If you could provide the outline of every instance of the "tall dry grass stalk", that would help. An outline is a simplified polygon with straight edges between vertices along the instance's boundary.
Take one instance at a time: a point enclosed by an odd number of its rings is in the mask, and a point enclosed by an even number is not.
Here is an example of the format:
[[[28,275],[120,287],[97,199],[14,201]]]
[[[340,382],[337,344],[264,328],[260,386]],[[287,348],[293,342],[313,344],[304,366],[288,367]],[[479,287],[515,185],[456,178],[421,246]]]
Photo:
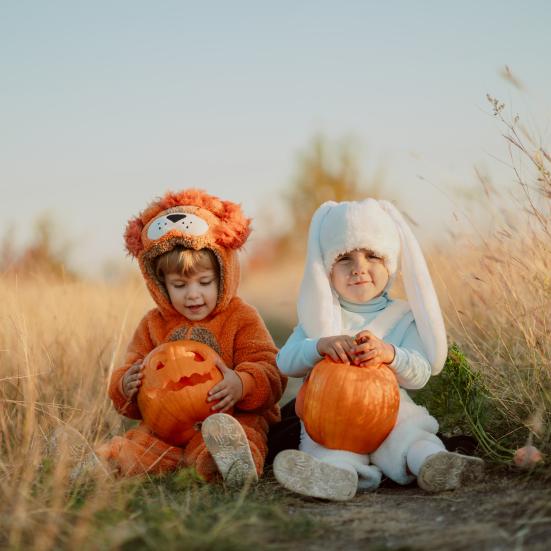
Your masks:
[[[485,228],[473,221],[470,235],[454,235],[450,244],[431,257],[450,337],[461,345],[469,359],[481,374],[498,408],[517,433],[515,440],[527,439],[551,453],[551,162],[551,158],[538,142],[522,126],[517,116],[511,122],[503,117],[504,105],[489,97],[495,113],[504,126],[504,136],[509,146],[510,161],[516,182],[513,194],[505,199],[488,181],[481,181],[483,192],[480,199],[479,212]]]
[[[71,506],[84,490],[69,481],[68,473],[75,461],[80,462],[97,441],[122,430],[120,417],[114,411],[105,392],[110,370],[120,363],[127,343],[138,321],[150,304],[143,285],[129,284],[115,288],[93,283],[56,281],[38,276],[22,279],[12,276],[0,277],[0,429],[1,445],[0,468],[0,547],[48,549],[61,545],[75,549],[86,537],[94,512],[105,506],[113,497],[114,487],[98,481],[93,492],[88,491],[85,505],[76,512]],[[67,448],[62,441],[54,451],[49,444],[53,430],[66,424],[82,434],[84,445],[77,450]]]

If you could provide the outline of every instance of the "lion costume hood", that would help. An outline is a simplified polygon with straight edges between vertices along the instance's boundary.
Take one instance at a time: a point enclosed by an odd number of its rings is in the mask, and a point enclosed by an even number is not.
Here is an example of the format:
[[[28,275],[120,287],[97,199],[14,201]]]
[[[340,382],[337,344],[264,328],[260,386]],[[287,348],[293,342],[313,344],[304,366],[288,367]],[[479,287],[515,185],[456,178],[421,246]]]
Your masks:
[[[236,295],[240,273],[237,251],[243,246],[250,233],[250,219],[245,217],[239,205],[229,201],[224,201],[199,189],[189,189],[179,192],[168,192],[162,197],[152,202],[144,211],[128,222],[124,237],[127,250],[132,256],[136,257],[150,293],[164,316],[179,315],[172,306],[164,283],[158,279],[155,270],[155,258],[179,246],[197,250],[204,248],[210,249],[217,258],[220,271],[220,278],[217,305],[208,317],[213,317],[226,308],[231,300]]]

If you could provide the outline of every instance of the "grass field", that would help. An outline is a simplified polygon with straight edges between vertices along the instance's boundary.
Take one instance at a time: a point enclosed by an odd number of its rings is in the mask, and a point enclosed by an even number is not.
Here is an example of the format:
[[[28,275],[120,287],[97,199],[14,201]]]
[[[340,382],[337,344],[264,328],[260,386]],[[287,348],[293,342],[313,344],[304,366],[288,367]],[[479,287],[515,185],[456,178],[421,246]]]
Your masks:
[[[91,447],[113,435],[122,433],[130,424],[114,412],[105,392],[110,371],[121,362],[125,347],[139,319],[152,303],[139,279],[115,286],[72,280],[49,279],[38,275],[18,279],[13,275],[0,278],[0,298],[3,304],[0,340],[0,393],[2,450],[0,478],[1,501],[0,544],[7,549],[82,549],[178,548],[181,544],[187,549],[246,549],[258,546],[282,548],[294,541],[309,541],[327,529],[322,519],[288,507],[289,497],[270,479],[247,493],[235,493],[202,484],[188,471],[162,478],[124,481],[85,480],[68,481],[68,472],[74,459],[74,450],[59,448],[53,454],[47,445],[54,428],[65,425],[76,428]],[[487,244],[502,261],[487,261],[485,249],[461,248],[433,263],[450,332],[482,379],[492,398],[491,404],[502,412],[508,424],[484,427],[498,443],[503,438],[520,444],[530,436],[543,451],[549,452],[550,370],[548,251],[534,237],[516,245],[530,250],[519,270],[516,250],[496,251],[502,243]],[[292,319],[284,319],[281,308],[268,324],[281,342],[293,324]],[[245,278],[244,292],[259,287],[252,276]],[[290,286],[280,285],[284,289],[292,289],[298,275],[289,273]],[[284,305],[294,299],[287,293],[279,298]],[[271,283],[259,274],[259,279],[267,290]],[[76,459],[81,461],[87,450],[82,449]],[[461,266],[468,255],[467,272]]]
[[[114,412],[106,393],[110,372],[123,361],[124,350],[141,316],[153,305],[139,277],[110,285],[60,276],[50,277],[32,269],[23,274],[9,273],[0,276],[0,548],[8,549],[227,549],[296,548],[296,544],[318,546],[349,527],[371,526],[364,510],[390,512],[406,498],[417,502],[421,513],[447,510],[451,518],[460,518],[444,506],[450,498],[473,526],[472,499],[481,504],[492,531],[505,520],[513,527],[515,495],[529,515],[510,533],[518,547],[531,536],[538,545],[548,537],[549,497],[528,484],[530,480],[549,480],[549,467],[545,464],[533,473],[515,474],[509,465],[514,448],[530,441],[548,456],[551,452],[551,237],[549,158],[539,149],[522,153],[531,161],[538,202],[533,202],[533,190],[520,180],[519,189],[524,194],[514,208],[504,212],[496,192],[487,190],[479,209],[495,219],[492,231],[454,235],[448,246],[429,250],[428,258],[444,311],[450,342],[456,343],[452,367],[465,376],[455,395],[453,415],[470,419],[462,430],[470,430],[482,444],[480,451],[495,468],[491,482],[470,494],[430,499],[411,489],[387,489],[370,497],[361,496],[347,505],[345,518],[331,505],[296,500],[281,490],[270,476],[258,486],[234,494],[221,486],[206,486],[187,470],[157,479],[112,480],[84,477],[69,481],[70,466],[81,461],[96,444],[125,431],[132,424]],[[245,274],[242,289],[244,297],[260,308],[277,343],[282,344],[294,325],[294,307],[302,265],[299,259]],[[52,449],[50,435],[63,425],[78,430],[85,444],[77,449],[62,445]],[[437,412],[444,426],[450,426],[452,410],[445,407]],[[490,539],[472,540],[474,531],[465,527],[463,534],[473,545]],[[436,385],[429,393],[429,401],[445,392]],[[379,534],[375,548],[385,548],[387,541]],[[500,511],[500,499],[508,500],[507,515]],[[396,527],[396,545],[407,549]],[[424,538],[417,548],[430,548],[430,539]],[[366,528],[358,538],[369,541]]]

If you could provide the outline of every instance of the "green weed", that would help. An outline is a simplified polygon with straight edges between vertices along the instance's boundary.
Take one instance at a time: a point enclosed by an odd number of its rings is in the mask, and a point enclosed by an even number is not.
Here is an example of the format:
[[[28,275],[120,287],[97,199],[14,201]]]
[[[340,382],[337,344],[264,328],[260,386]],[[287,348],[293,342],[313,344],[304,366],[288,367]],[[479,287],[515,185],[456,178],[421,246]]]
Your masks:
[[[450,348],[444,368],[438,376],[432,378],[424,388],[410,393],[417,403],[426,407],[439,422],[441,432],[447,435],[462,433],[475,437],[482,452],[490,459],[500,462],[510,462],[519,438],[514,436],[519,431],[502,412],[486,387],[480,374],[474,371],[458,346],[454,343]]]

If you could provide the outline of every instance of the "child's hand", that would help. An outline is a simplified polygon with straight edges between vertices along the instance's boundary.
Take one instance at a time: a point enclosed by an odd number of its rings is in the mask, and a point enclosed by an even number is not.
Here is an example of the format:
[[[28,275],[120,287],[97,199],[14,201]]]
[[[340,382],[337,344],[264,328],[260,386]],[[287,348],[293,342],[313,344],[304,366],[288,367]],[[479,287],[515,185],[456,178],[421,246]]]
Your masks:
[[[211,409],[218,412],[225,412],[229,410],[242,398],[243,390],[243,385],[240,377],[231,369],[227,367],[221,359],[216,361],[216,366],[223,375],[223,380],[214,386],[208,393],[208,402],[215,401],[219,401]]]
[[[355,339],[357,344],[354,349],[354,364],[366,367],[376,366],[382,363],[389,364],[394,360],[395,354],[395,350],[393,346],[378,338],[372,333],[368,331],[362,331],[356,335]]]
[[[347,363],[355,358],[354,357],[353,353],[356,347],[356,343],[353,337],[345,335],[341,335],[337,336],[320,338],[318,341],[317,346],[318,353],[323,356],[329,356],[333,361],[338,362]]]
[[[125,373],[122,380],[122,389],[123,393],[128,400],[130,400],[135,396],[139,389],[142,383],[143,375],[143,361],[138,361],[131,366]]]

